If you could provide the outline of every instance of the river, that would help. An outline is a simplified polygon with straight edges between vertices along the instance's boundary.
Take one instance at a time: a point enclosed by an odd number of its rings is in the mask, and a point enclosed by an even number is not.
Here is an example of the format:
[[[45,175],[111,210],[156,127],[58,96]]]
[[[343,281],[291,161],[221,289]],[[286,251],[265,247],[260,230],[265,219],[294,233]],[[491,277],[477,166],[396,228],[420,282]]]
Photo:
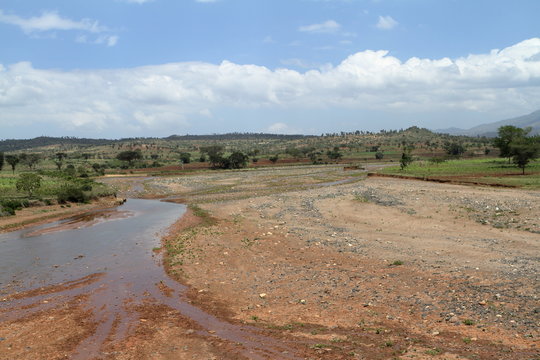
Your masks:
[[[88,359],[100,356],[103,344],[110,339],[121,341],[141,318],[139,313],[126,309],[126,304],[140,304],[151,299],[154,303],[164,305],[193,320],[200,326],[197,335],[215,337],[241,346],[240,353],[251,359],[294,359],[287,345],[261,334],[258,329],[244,325],[235,325],[221,320],[192,305],[186,295],[187,287],[169,278],[161,265],[161,256],[153,250],[160,245],[160,240],[168,228],[186,212],[184,205],[154,200],[129,199],[125,204],[115,209],[90,212],[78,217],[0,235],[0,294],[8,300],[0,302],[0,323],[29,317],[33,314],[58,307],[82,295],[88,300],[82,305],[91,310],[91,320],[98,325],[93,334],[80,342],[69,358],[76,359]],[[34,293],[30,290],[48,287],[54,290]],[[165,295],[158,286],[166,286],[170,291]]]

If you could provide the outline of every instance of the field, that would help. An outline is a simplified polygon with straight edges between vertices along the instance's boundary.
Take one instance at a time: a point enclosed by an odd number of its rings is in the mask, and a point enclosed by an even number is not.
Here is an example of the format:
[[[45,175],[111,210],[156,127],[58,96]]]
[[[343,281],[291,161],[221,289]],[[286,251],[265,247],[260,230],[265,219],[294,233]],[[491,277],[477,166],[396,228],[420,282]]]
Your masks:
[[[391,167],[383,169],[380,173],[415,177],[423,179],[436,179],[453,181],[458,182],[476,182],[488,184],[497,184],[513,186],[534,189],[540,189],[540,161],[532,162],[527,168],[526,174],[522,175],[521,170],[516,168],[513,164],[509,164],[505,159],[488,158],[486,159],[475,159],[449,160],[439,163],[425,160],[413,162],[410,166],[402,170],[398,167]]]

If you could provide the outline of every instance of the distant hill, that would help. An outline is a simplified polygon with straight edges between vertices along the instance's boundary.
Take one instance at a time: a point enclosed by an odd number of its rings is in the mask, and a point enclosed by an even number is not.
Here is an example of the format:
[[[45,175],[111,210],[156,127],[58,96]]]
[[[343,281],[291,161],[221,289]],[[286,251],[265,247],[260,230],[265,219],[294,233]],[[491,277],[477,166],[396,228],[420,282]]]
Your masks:
[[[452,128],[436,130],[436,132],[454,135],[479,136],[493,137],[497,136],[497,131],[500,126],[511,125],[522,128],[528,127],[532,128],[531,134],[540,134],[540,109],[530,114],[513,118],[490,123],[482,124],[466,130],[467,129]]]
[[[233,133],[220,134],[206,135],[172,135],[162,139],[167,140],[247,140],[268,139],[272,139],[293,140],[305,138],[311,136],[305,135],[293,135],[279,134],[257,133],[241,133],[235,132]]]
[[[293,140],[311,137],[304,135],[287,135],[259,133],[229,133],[227,134],[199,135],[172,135],[168,137],[159,139],[157,138],[126,138],[113,140],[111,139],[98,139],[67,137],[48,137],[44,136],[31,139],[14,139],[0,140],[0,152],[6,152],[32,149],[37,148],[60,145],[75,145],[79,147],[86,147],[108,145],[126,142],[136,142],[158,140],[172,141],[191,140],[217,140],[266,140],[270,139],[279,140]]]
[[[58,145],[75,145],[84,147],[87,146],[95,146],[111,144],[115,142],[115,140],[101,139],[93,139],[69,137],[50,137],[43,136],[30,139],[9,139],[0,141],[0,151],[5,152],[29,149],[40,147],[44,147]]]

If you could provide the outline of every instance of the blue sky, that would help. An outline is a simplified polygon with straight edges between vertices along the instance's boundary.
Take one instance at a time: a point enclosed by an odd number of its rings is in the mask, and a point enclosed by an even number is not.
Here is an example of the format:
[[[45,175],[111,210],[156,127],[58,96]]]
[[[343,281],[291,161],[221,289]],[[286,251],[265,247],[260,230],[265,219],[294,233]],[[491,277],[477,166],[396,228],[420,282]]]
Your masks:
[[[416,125],[434,129],[454,126],[467,128],[482,123],[525,114],[540,108],[540,1],[394,0],[96,0],[90,1],[2,0],[0,9],[0,138],[23,138],[43,135],[91,137],[164,136],[172,134],[201,134],[237,131],[317,134],[338,131],[396,129]]]

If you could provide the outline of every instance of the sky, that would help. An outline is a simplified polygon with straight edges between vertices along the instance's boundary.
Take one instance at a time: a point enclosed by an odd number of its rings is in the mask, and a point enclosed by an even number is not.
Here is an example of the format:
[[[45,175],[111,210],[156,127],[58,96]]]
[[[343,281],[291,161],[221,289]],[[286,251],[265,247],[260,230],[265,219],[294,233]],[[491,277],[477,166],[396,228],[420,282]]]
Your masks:
[[[64,136],[108,138],[167,136],[173,134],[208,134],[234,132],[259,132],[293,134],[317,134],[361,130],[399,129],[415,126],[437,129],[453,127],[468,128],[480,124],[527,114],[540,108],[540,0],[139,0],[0,0],[0,139]]]

